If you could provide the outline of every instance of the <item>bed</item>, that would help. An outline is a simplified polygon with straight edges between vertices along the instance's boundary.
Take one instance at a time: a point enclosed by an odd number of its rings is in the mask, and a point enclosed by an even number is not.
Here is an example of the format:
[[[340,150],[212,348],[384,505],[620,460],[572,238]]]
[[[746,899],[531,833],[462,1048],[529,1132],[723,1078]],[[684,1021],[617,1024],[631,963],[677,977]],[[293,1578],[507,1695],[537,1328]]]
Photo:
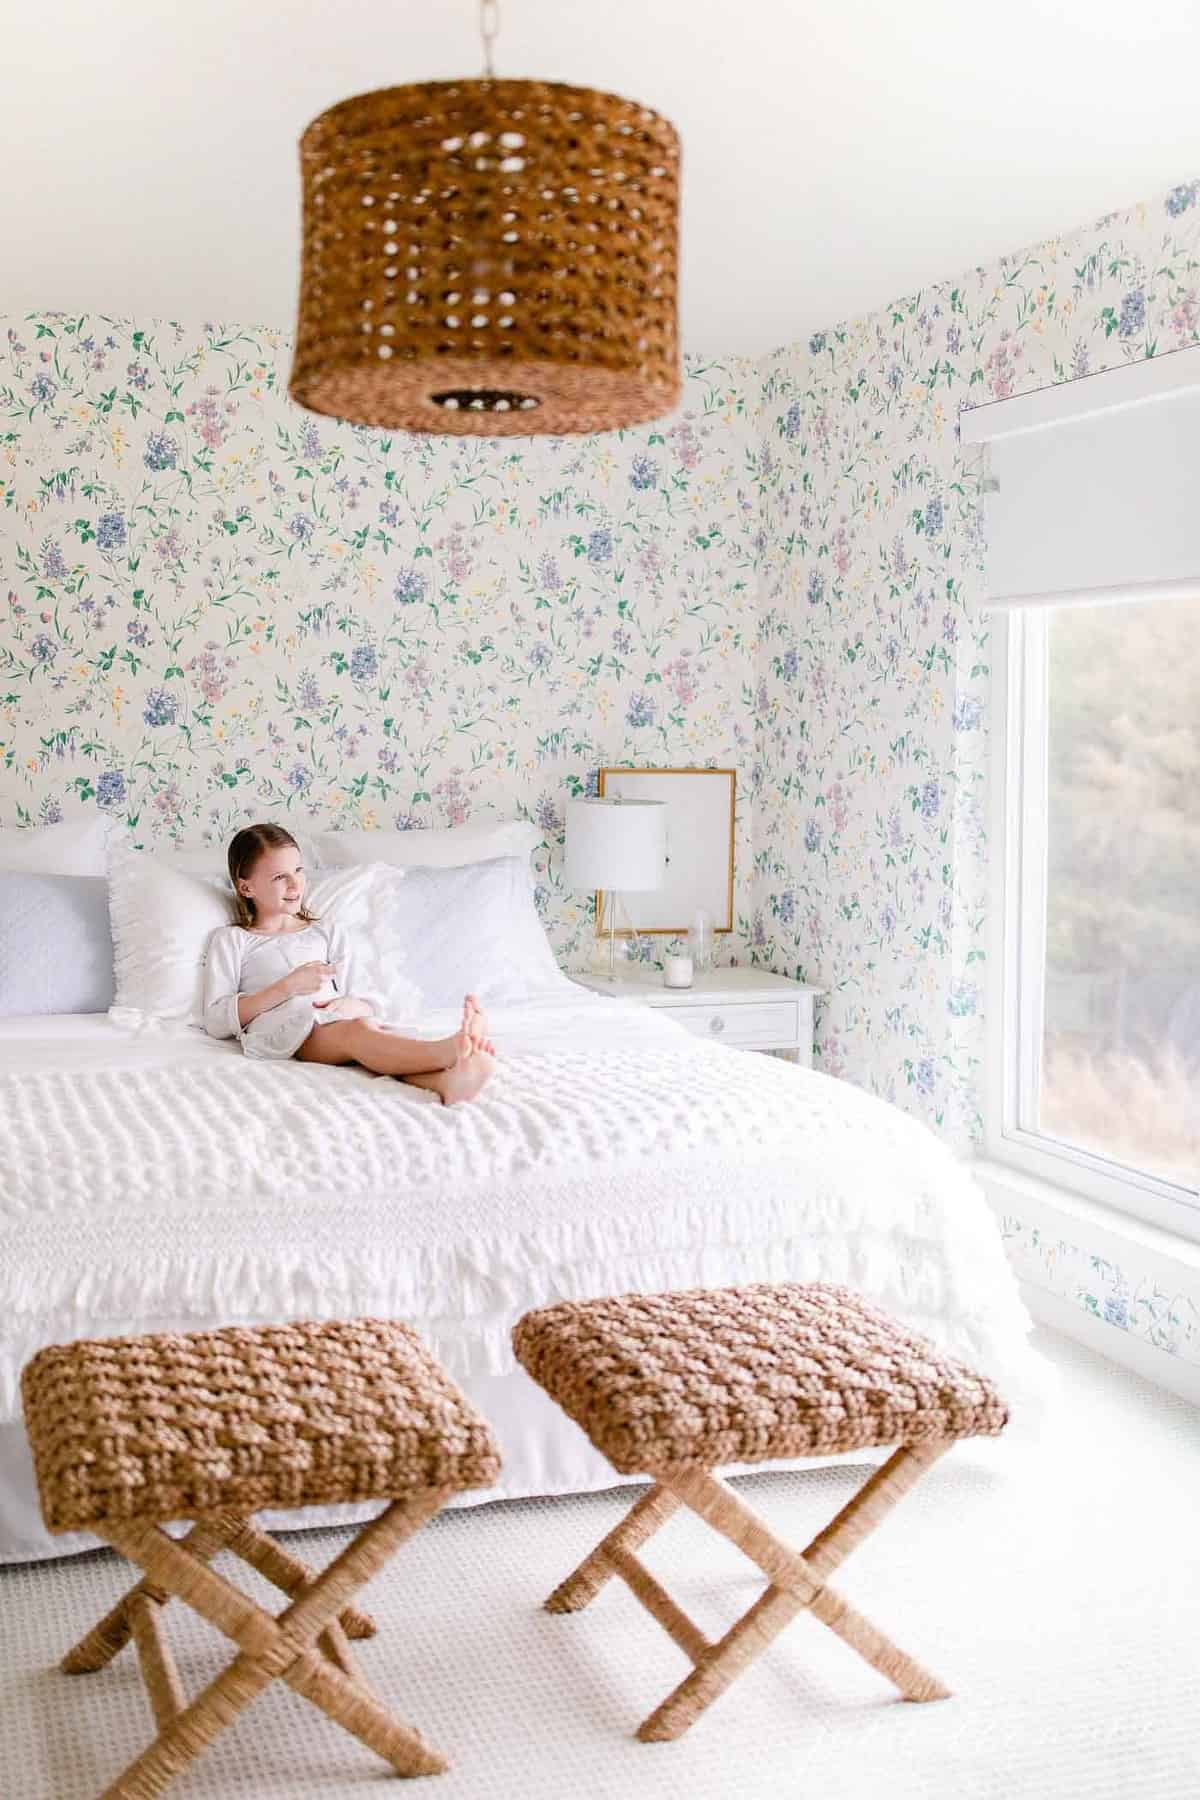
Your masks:
[[[413,1323],[495,1425],[505,1454],[500,1487],[463,1503],[614,1486],[614,1472],[514,1364],[508,1333],[522,1311],[558,1298],[759,1280],[824,1278],[848,1283],[996,1377],[1023,1427],[1034,1429],[1046,1384],[994,1221],[966,1169],[925,1127],[846,1083],[765,1056],[702,1043],[653,1010],[596,996],[563,978],[534,1001],[493,1012],[501,1069],[479,1103],[447,1110],[397,1083],[359,1071],[251,1061],[187,1026],[129,1030],[98,1014],[0,1020],[0,1561],[28,1560],[94,1547],[88,1536],[49,1538],[40,1522],[20,1417],[19,1370],[39,1346],[76,1337],[378,1313]],[[305,1524],[356,1516],[350,1509],[328,1509]],[[453,1023],[433,1013],[421,1022],[432,1033]]]

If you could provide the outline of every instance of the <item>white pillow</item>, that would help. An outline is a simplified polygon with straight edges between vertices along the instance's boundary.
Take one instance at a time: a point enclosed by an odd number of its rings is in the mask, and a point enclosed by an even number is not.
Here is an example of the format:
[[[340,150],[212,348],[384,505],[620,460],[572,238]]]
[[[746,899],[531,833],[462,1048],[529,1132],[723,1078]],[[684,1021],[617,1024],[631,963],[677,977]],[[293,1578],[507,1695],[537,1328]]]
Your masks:
[[[340,867],[375,862],[403,868],[422,867],[452,868],[506,856],[527,855],[543,840],[540,828],[527,821],[492,821],[457,827],[400,831],[349,831],[317,833],[313,841],[322,867]]]
[[[177,871],[155,855],[114,844],[109,853],[109,905],[114,948],[114,999],[108,1015],[118,1024],[141,1025],[156,1021],[190,1022],[202,1017],[202,965],[207,940],[215,929],[234,921],[228,886]]]
[[[109,900],[114,946],[114,997],[109,1016],[117,1023],[139,1027],[155,1024],[203,1023],[203,965],[211,932],[235,920],[227,879],[186,874],[160,856],[115,845],[109,859]],[[383,876],[393,889],[402,878],[400,872],[361,867],[334,873],[310,886],[305,901],[315,916],[337,921],[346,931],[351,950],[350,985],[385,1017],[411,1017],[420,1009],[419,991],[404,973],[404,950],[387,939],[387,906],[380,907],[376,895]]]
[[[383,955],[397,959],[405,955],[427,1008],[458,1007],[465,993],[474,992],[485,1005],[515,1004],[571,983],[559,969],[536,911],[527,853],[452,868],[410,867],[398,883],[396,870],[382,870],[378,896],[378,942]]]
[[[101,814],[49,826],[0,829],[0,870],[45,874],[102,877],[106,874],[106,847],[110,822]]]

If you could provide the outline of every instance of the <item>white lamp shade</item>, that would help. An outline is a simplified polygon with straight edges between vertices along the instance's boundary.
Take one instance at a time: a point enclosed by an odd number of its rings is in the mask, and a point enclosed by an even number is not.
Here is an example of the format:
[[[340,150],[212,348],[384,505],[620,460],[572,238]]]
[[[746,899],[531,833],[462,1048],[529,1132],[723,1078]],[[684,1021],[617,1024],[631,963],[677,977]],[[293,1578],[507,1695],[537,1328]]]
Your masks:
[[[665,802],[597,799],[569,800],[566,810],[566,882],[573,889],[583,891],[603,889],[627,892],[649,891],[660,886],[665,875],[666,806]]]

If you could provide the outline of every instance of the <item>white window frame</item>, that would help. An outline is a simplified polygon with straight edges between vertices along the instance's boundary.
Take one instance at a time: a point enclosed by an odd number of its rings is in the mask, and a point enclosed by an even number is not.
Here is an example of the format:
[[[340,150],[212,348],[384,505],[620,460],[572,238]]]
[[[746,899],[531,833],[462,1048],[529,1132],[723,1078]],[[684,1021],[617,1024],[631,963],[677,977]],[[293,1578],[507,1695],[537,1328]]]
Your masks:
[[[993,926],[990,963],[985,1110],[986,1151],[993,1160],[1200,1243],[1200,1193],[1020,1126],[1039,1090],[1043,1032],[1046,853],[1045,807],[1047,742],[1046,683],[1047,614],[1041,608],[993,613],[992,876],[990,897]]]

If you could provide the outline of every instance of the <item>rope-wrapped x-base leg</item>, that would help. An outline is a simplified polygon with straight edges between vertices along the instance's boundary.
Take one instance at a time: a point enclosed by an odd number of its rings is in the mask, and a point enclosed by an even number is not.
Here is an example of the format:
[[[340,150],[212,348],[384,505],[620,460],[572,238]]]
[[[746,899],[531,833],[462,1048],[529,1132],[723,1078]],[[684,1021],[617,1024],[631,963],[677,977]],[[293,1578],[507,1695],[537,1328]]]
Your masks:
[[[413,1728],[393,1718],[369,1688],[350,1649],[347,1636],[374,1629],[371,1621],[348,1606],[349,1598],[382,1567],[398,1546],[438,1510],[453,1489],[434,1489],[394,1502],[362,1531],[322,1573],[314,1575],[242,1519],[230,1517],[200,1525],[181,1543],[147,1521],[110,1522],[95,1529],[145,1571],[145,1578],[67,1659],[75,1670],[100,1667],[133,1635],[159,1730],[157,1738],[105,1792],[101,1800],[147,1800],[160,1793],[273,1681],[280,1678],[391,1764],[398,1774],[412,1776],[442,1772],[447,1763]],[[238,1656],[188,1704],[157,1617],[170,1597],[184,1602],[238,1645]],[[221,1547],[233,1548],[294,1595],[291,1604],[276,1618],[208,1565]]]
[[[677,1739],[802,1610],[809,1610],[913,1702],[947,1697],[949,1689],[893,1643],[825,1582],[826,1578],[950,1446],[949,1439],[899,1447],[801,1554],[783,1543],[734,1491],[708,1471],[687,1469],[660,1472],[655,1485],[546,1601],[548,1611],[575,1611],[587,1605],[609,1578],[616,1574],[692,1660],[695,1668],[642,1724],[636,1734],[644,1741]],[[688,1506],[753,1560],[770,1580],[767,1590],[719,1641],[710,1643],[634,1553],[683,1504]]]

